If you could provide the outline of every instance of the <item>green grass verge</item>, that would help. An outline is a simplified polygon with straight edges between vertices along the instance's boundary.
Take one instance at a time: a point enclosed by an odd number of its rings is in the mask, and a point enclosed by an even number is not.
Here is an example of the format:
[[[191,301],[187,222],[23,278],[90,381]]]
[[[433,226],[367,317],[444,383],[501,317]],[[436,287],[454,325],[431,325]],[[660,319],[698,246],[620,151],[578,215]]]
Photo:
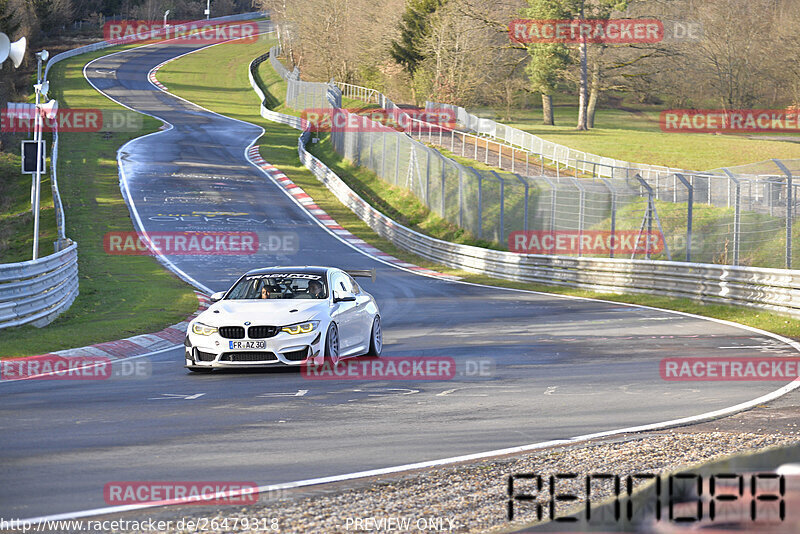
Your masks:
[[[601,109],[597,111],[594,129],[583,133],[574,129],[577,122],[577,106],[555,106],[554,111],[556,126],[546,126],[542,124],[541,110],[511,110],[510,119],[499,121],[554,142],[581,151],[630,162],[666,166],[701,171],[754,163],[774,158],[785,159],[800,158],[800,143],[780,141],[749,139],[743,135],[724,135],[677,133],[666,133],[661,130],[659,124],[660,109],[650,106],[640,106],[636,109]],[[500,114],[493,110],[476,108],[468,110],[477,115],[500,119]]]
[[[158,129],[162,123],[145,116],[142,128],[137,132],[114,133],[108,138],[101,133],[61,133],[60,138],[58,178],[66,215],[66,235],[78,243],[79,259],[80,295],[69,309],[54,322],[43,329],[27,326],[0,331],[0,357],[34,355],[157,331],[182,320],[196,309],[197,301],[191,288],[167,271],[152,257],[107,255],[103,248],[103,235],[110,231],[133,231],[128,209],[120,195],[116,150],[128,140]],[[60,108],[92,108],[125,110],[94,90],[83,77],[82,68],[89,60],[124,48],[119,47],[74,57],[54,65],[50,72],[51,95],[59,101]],[[43,191],[50,191],[48,183],[43,185]]]
[[[247,73],[249,61],[265,50],[258,47],[247,48],[248,45],[229,44],[219,46],[187,56],[164,67],[160,79],[172,90],[180,86],[179,95],[224,115],[261,125],[265,130],[265,135],[259,141],[263,158],[278,168],[313,197],[315,201],[341,225],[370,244],[403,260],[462,277],[465,281],[497,286],[593,298],[644,305],[692,313],[737,322],[791,337],[800,337],[800,328],[798,322],[779,315],[726,305],[704,305],[691,300],[642,295],[622,295],[507,281],[448,268],[426,260],[399,248],[389,241],[377,235],[348,208],[343,205],[299,161],[296,150],[298,133],[296,129],[264,120],[258,113],[258,98],[250,88]],[[235,75],[215,78],[215,87],[193,87],[184,83],[184,76],[200,76],[207,64],[223,65]],[[281,81],[267,62],[260,66],[259,74],[266,87],[278,93],[281,89]],[[275,111],[297,114],[281,105]],[[324,159],[328,157],[327,150],[316,149]],[[335,167],[337,163],[332,156],[326,164]],[[386,198],[381,196],[380,206],[386,205]],[[403,210],[402,206],[393,205],[394,210]],[[230,98],[221,99],[220,94],[230,95]],[[350,179],[351,174],[345,173],[343,178]],[[249,91],[238,91],[242,87],[247,87]],[[383,188],[375,188],[375,192],[382,192]]]

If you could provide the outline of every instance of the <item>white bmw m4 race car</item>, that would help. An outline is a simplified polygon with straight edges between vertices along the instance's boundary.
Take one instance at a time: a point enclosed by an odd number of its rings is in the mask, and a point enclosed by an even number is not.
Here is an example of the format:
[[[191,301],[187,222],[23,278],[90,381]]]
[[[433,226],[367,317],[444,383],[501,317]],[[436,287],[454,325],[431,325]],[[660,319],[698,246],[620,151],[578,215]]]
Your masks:
[[[374,276],[374,271],[344,271],[333,267],[276,267],[252,270],[243,275],[228,291],[211,295],[212,305],[189,324],[185,344],[186,367],[195,372],[206,372],[218,368],[234,368],[312,364],[321,365],[327,360],[335,365],[340,359],[362,355],[379,356],[382,349],[382,333],[379,309],[374,299],[355,282],[354,276]]]

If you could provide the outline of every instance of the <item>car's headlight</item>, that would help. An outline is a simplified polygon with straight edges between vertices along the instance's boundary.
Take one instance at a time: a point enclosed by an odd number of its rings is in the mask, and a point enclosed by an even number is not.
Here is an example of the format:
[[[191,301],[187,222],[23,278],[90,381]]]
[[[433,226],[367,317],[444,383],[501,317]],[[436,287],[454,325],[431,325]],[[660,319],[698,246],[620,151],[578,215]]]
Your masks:
[[[212,327],[199,322],[195,322],[192,326],[192,331],[194,334],[208,336],[217,333],[218,329],[216,327]]]
[[[281,330],[282,332],[286,332],[292,335],[305,334],[309,333],[315,330],[319,326],[319,321],[308,321],[296,324],[283,327]]]

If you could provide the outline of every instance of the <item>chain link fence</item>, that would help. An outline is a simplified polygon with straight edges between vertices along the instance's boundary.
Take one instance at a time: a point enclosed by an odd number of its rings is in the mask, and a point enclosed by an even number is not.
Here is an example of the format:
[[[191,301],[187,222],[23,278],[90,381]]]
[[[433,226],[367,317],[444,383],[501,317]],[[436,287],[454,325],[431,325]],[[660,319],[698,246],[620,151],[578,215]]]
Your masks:
[[[324,107],[331,110],[331,141],[336,152],[357,165],[369,168],[387,183],[410,191],[436,214],[495,247],[521,252],[574,256],[634,258],[781,268],[791,268],[799,261],[792,246],[796,232],[792,224],[797,212],[797,192],[792,173],[800,170],[800,161],[770,161],[747,168],[723,169],[702,173],[618,161],[572,150],[509,127],[468,114],[461,108],[450,106],[460,125],[478,134],[414,119],[376,90],[334,82],[328,84],[299,81],[299,71],[288,72],[272,53],[270,60],[288,84],[286,104],[296,110]],[[380,105],[400,129],[391,128],[340,108],[342,96]],[[454,155],[479,161],[498,170],[475,169],[445,156],[433,146],[444,148]],[[443,105],[429,103],[425,111],[441,110]]]

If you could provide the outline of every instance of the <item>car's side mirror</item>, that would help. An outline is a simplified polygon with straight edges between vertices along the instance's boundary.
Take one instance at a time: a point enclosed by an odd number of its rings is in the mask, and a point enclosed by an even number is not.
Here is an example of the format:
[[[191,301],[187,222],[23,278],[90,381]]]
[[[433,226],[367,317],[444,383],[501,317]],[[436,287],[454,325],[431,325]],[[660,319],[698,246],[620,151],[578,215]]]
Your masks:
[[[222,291],[221,292],[217,292],[213,293],[210,297],[210,301],[213,302],[217,302],[223,299],[225,293],[226,292]]]
[[[351,302],[356,301],[356,296],[348,292],[344,292],[340,293],[334,293],[333,303],[342,302]]]

